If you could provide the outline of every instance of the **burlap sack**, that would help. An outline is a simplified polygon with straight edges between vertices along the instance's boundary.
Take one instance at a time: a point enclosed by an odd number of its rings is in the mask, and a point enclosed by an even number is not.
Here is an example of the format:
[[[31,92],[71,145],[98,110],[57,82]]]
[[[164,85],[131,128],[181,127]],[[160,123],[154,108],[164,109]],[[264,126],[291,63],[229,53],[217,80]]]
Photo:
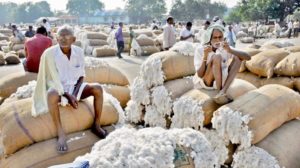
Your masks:
[[[126,31],[123,31],[122,34],[124,38],[129,38],[130,37],[130,33]]]
[[[10,104],[10,108],[9,106],[4,109],[1,108],[1,116],[5,116],[0,120],[1,130],[1,138],[0,140],[3,145],[3,150],[5,155],[11,154],[24,147],[32,144],[53,138],[57,136],[57,132],[55,127],[50,113],[45,114],[37,117],[32,117],[31,113],[32,103],[31,97],[30,99],[19,100],[22,101],[22,106],[18,105],[19,101]],[[78,109],[74,109],[74,108],[70,106],[64,107],[60,107],[61,120],[63,129],[67,134],[87,129],[91,127],[94,121],[94,117],[93,98],[91,97],[85,101],[79,102]],[[118,112],[114,107],[108,100],[104,100],[101,117],[100,123],[104,126],[114,124],[118,122]]]
[[[250,72],[244,72],[242,73],[238,73],[236,76],[237,79],[242,79],[247,81],[254,85],[255,87],[259,88],[261,85],[261,81],[262,79],[258,77],[258,76]]]
[[[279,49],[280,47],[270,44],[267,44],[263,45],[258,49],[262,50],[266,50]]]
[[[5,60],[8,65],[19,64],[20,63],[20,59],[19,59],[18,55],[11,53],[7,53],[5,56]]]
[[[250,60],[246,62],[246,66],[249,71],[260,76],[271,78],[273,75],[273,71],[276,64],[286,57],[289,53],[285,51],[282,49],[275,49],[273,50],[269,50],[263,51],[260,53],[252,57],[251,60]]]
[[[159,48],[155,46],[143,46],[141,47],[142,51],[142,56],[148,56],[153,54],[156,53],[160,52]]]
[[[110,94],[114,97],[119,101],[122,108],[125,108],[127,104],[127,103],[130,99],[130,89],[126,86],[109,85],[104,85],[103,88],[106,92]]]
[[[83,155],[91,151],[91,149],[96,142],[101,140],[89,130],[85,130],[87,131],[83,131],[70,134],[67,136],[68,152],[64,154],[59,154],[56,149],[57,138],[55,138],[41,142],[33,144],[33,145],[23,149],[10,156],[7,158],[1,158],[0,163],[0,167],[5,168],[43,168],[55,165],[73,162],[76,157]],[[104,127],[108,132],[112,132],[115,128],[111,126],[107,126],[109,127]]]
[[[300,52],[300,46],[292,46],[288,47],[285,47],[284,49],[290,52]]]
[[[4,59],[5,53],[1,51],[0,52],[0,66],[3,65],[5,65],[5,57]]]
[[[279,62],[274,69],[274,73],[278,75],[287,76],[291,76],[296,77],[300,76],[300,52],[295,52],[297,53],[292,53]]]
[[[153,30],[152,32],[156,35],[158,36],[159,35],[163,33],[163,31],[159,30]]]
[[[26,56],[25,50],[23,49],[17,51],[19,58],[25,58]]]
[[[246,47],[248,48],[252,49],[250,48],[254,49],[258,49],[262,46],[255,44],[251,44],[248,46]]]
[[[147,37],[143,36],[140,36],[136,39],[138,43],[140,46],[154,46],[154,40],[146,36]]]
[[[137,36],[144,34],[145,35],[149,37],[152,37],[153,35],[151,31],[149,30],[147,30],[143,29],[145,30],[140,29],[138,30],[136,30],[134,31]]]
[[[234,113],[239,113],[243,116],[249,115],[250,119],[248,123],[246,118],[242,120],[247,123],[242,123],[243,126],[247,126],[248,131],[251,131],[251,143],[254,144],[258,143],[274,130],[279,127],[284,123],[293,119],[300,116],[300,95],[294,91],[286,87],[279,85],[267,85],[255,90],[251,91],[242,96],[235,100],[233,102],[223,106],[215,112],[214,117],[218,117],[222,111],[226,111],[230,110]],[[241,142],[240,138],[235,140],[229,136],[229,140]],[[224,131],[229,131],[230,127],[224,129]],[[225,120],[223,124],[226,124]],[[231,123],[227,123],[229,125]]]
[[[86,75],[84,79],[87,82],[92,83],[94,82],[102,84],[110,84],[124,86],[129,85],[129,82],[127,78],[122,72],[115,68],[110,66],[102,66],[104,67],[100,67],[92,68],[86,67],[85,70]]]
[[[251,57],[261,52],[260,50],[251,48],[247,48],[242,51],[246,52],[250,57],[251,55]],[[242,64],[241,64],[239,72],[243,72],[247,70],[246,65],[246,61],[242,61]]]
[[[177,98],[178,98],[184,94],[192,89],[193,89],[194,85],[192,79],[184,78],[180,79],[179,79],[168,81],[165,83],[164,84],[165,88],[167,89],[170,94],[171,99],[174,100]]]
[[[194,57],[190,56],[185,56],[179,53],[172,51],[162,51],[164,52],[159,52],[152,55],[150,58],[150,60],[152,56],[153,58],[158,57],[161,59],[162,63],[162,70],[166,78],[165,77],[165,81],[181,78],[186,76],[190,76],[195,74],[194,61]]]
[[[294,80],[294,89],[298,91],[300,91],[300,78],[298,77],[299,78],[294,78],[293,82]]]
[[[107,44],[106,46],[94,48],[92,54],[94,57],[102,57],[111,56],[115,56],[117,51],[115,51],[117,50],[113,48],[108,46]]]
[[[253,43],[254,42],[254,38],[252,37],[244,37],[239,40],[243,43]]]
[[[0,79],[0,97],[6,98],[10,96],[11,94],[16,92],[18,87],[20,87],[27,84],[30,81],[35,80],[37,79],[37,75],[36,73],[24,72],[19,72],[11,74],[5,76]]]
[[[86,39],[86,44],[89,46],[101,46],[108,45],[108,42],[106,40],[98,39],[88,39],[87,41]]]
[[[284,124],[284,125],[278,128],[255,146],[262,148],[277,159],[281,167],[292,168],[299,168],[300,166],[300,157],[299,152],[300,154],[300,140],[299,142],[300,136],[299,132],[300,128],[300,121],[298,120],[294,120]]]
[[[86,32],[84,36],[86,39],[99,39],[106,40],[108,36],[108,35],[102,32]]]
[[[17,51],[25,48],[24,45],[25,44],[15,44],[14,46],[13,44],[12,50]]]

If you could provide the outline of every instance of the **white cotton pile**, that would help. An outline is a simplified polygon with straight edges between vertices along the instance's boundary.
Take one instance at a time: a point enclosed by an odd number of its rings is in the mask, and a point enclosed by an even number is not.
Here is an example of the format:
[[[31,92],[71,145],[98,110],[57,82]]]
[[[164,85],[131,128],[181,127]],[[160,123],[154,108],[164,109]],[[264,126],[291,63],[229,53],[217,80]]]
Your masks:
[[[228,158],[228,156],[229,152],[227,147],[229,143],[222,137],[218,135],[218,133],[214,130],[210,130],[203,128],[201,131],[205,136],[208,140],[213,148],[214,152],[218,158],[218,162],[221,166],[222,165],[225,163]]]
[[[152,105],[147,105],[145,108],[145,114],[144,118],[145,124],[147,124],[152,127],[158,126],[161,127],[166,128],[166,123],[165,116],[160,112],[162,111],[158,111],[156,107]]]
[[[139,77],[136,77],[133,82],[133,83],[130,87],[131,93],[130,91],[131,100],[133,100],[138,103],[145,105],[149,104],[150,102],[150,92],[143,80]]]
[[[143,107],[142,105],[138,103],[133,100],[131,100],[127,103],[127,107],[125,109],[126,116],[126,120],[134,123],[137,123],[141,121],[143,113],[142,115],[142,113],[144,109],[144,105]]]
[[[224,137],[226,140],[230,140],[233,144],[240,144],[240,148],[243,149],[250,147],[253,135],[251,131],[249,129],[248,125],[247,125],[251,119],[249,115],[247,115],[243,116],[240,112],[236,111],[234,111],[227,107],[225,108],[221,108],[221,110],[217,110],[214,114],[212,120],[212,124],[213,128],[215,128],[220,136]]]
[[[264,149],[257,147],[253,146],[249,148],[241,151],[238,151],[235,155],[234,153],[232,167],[235,168],[242,168],[240,167],[247,168],[280,168],[280,167],[276,158],[271,155],[266,151]]]
[[[172,101],[170,95],[170,94],[166,88],[162,85],[160,86],[158,86],[151,89],[151,102],[154,107],[163,115],[169,115],[170,117],[172,110]]]
[[[170,47],[170,51],[174,51],[183,54],[181,55],[190,56],[194,56],[194,53],[196,49],[200,44],[201,43],[194,43],[186,41],[179,41],[181,42],[177,42],[171,49]]]
[[[146,168],[150,167],[163,168],[170,168],[175,167],[174,162],[176,145],[191,149],[191,152],[186,154],[193,159],[196,168],[208,168],[219,167],[217,156],[214,153],[212,147],[209,142],[202,133],[191,129],[179,129],[165,130],[161,128],[147,128],[139,130],[124,127],[111,133],[107,138],[96,143],[92,149],[92,152],[78,158],[74,161],[89,161],[91,168],[102,167],[131,167],[135,168],[142,167]]]
[[[203,127],[204,117],[204,113],[202,109],[202,102],[197,101],[192,99],[193,98],[186,97],[182,97],[177,100],[174,103],[173,109],[174,115],[172,118],[172,122],[171,127],[174,128],[186,128],[188,127],[198,129]]]
[[[12,98],[23,99],[32,97],[34,91],[36,86],[36,82],[34,79],[33,81],[29,81],[27,85],[22,86],[18,88],[16,92],[9,97],[10,98]]]
[[[104,67],[108,67],[109,65],[108,63],[102,60],[95,58],[89,57],[85,57],[85,67],[92,69],[95,68]]]
[[[144,81],[146,87],[149,88],[150,88],[154,86],[162,85],[164,82],[165,77],[163,72],[162,69],[162,63],[161,58],[157,57],[149,57],[141,66],[141,70],[139,75]]]

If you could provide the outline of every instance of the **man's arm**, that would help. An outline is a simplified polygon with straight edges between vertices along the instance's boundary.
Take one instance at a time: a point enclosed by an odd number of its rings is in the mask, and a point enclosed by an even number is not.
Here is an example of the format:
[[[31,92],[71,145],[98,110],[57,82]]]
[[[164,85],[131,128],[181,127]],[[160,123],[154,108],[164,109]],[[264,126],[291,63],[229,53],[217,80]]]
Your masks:
[[[180,39],[181,40],[186,40],[193,37],[192,33],[191,35],[190,35],[186,37],[181,36]]]
[[[78,80],[76,84],[73,92],[72,95],[76,96],[75,97],[76,99],[77,96],[82,83],[83,83],[83,81],[84,77],[82,75]]]
[[[207,65],[206,66],[209,52],[213,51],[212,50],[212,47],[211,46],[207,46],[205,47],[204,48],[204,52],[202,53],[197,53],[197,55],[199,55],[200,56],[199,59],[201,60],[200,67],[197,71],[197,73],[198,77],[202,78],[205,74]],[[202,58],[200,55],[203,54]],[[200,52],[199,50],[198,52]],[[196,53],[195,56],[196,57]]]
[[[229,52],[230,53],[233,55],[237,56],[240,60],[250,60],[251,58],[251,56],[245,52],[243,51],[238,50],[231,48]]]
[[[169,46],[170,42],[169,44],[169,27],[165,27],[163,34],[163,36],[164,40],[163,38],[164,43],[164,47],[163,45],[164,49],[169,49],[170,44]]]

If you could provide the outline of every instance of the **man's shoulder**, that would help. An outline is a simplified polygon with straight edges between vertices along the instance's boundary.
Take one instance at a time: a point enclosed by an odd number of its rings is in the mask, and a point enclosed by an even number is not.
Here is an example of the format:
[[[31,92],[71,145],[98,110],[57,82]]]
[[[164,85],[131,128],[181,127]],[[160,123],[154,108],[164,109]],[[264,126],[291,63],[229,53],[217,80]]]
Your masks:
[[[75,45],[72,45],[72,48],[77,55],[84,57],[84,50],[81,48]]]
[[[58,46],[59,45],[55,45],[53,46],[52,46],[48,48],[44,51],[44,55],[52,55],[48,53],[54,53]]]

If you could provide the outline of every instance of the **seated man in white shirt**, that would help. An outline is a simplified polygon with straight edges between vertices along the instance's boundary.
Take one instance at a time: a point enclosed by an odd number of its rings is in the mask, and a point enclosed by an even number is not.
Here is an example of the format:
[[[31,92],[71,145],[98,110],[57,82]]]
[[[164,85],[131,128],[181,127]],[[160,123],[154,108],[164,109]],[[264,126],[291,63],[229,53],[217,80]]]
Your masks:
[[[60,153],[66,152],[68,148],[66,141],[66,135],[62,128],[62,124],[60,118],[59,103],[64,104],[64,100],[70,104],[74,109],[78,109],[78,101],[86,98],[90,96],[94,96],[94,105],[95,117],[93,126],[92,130],[95,134],[101,138],[105,138],[108,132],[100,127],[100,119],[102,110],[103,98],[103,91],[101,86],[97,84],[88,84],[83,81],[85,75],[84,60],[84,53],[82,49],[76,46],[72,45],[75,41],[74,32],[70,26],[64,26],[59,29],[57,33],[58,37],[57,38],[58,44],[50,48],[45,51],[44,55],[49,55],[54,57],[54,61],[56,68],[59,80],[64,92],[61,96],[55,88],[50,88],[47,93],[47,98],[48,108],[57,129],[58,137],[57,147],[57,151]],[[50,66],[49,64],[44,66]],[[41,66],[40,69],[44,69]],[[48,83],[52,81],[47,81]],[[47,76],[48,74],[44,74]]]
[[[250,60],[250,57],[247,53],[231,48],[228,44],[224,39],[224,33],[225,29],[223,25],[215,24],[208,28],[203,37],[202,46],[196,49],[195,54],[194,61],[196,73],[194,81],[196,88],[200,88],[212,90],[215,89],[219,90],[218,95],[214,99],[216,103],[220,104],[224,104],[230,101],[226,94],[226,92],[230,85],[233,81],[240,67],[242,60]]]
[[[182,30],[180,33],[180,40],[182,41],[186,41],[193,42],[195,36],[194,35],[191,29],[192,29],[192,24],[191,22],[187,22],[186,27],[183,29]]]

